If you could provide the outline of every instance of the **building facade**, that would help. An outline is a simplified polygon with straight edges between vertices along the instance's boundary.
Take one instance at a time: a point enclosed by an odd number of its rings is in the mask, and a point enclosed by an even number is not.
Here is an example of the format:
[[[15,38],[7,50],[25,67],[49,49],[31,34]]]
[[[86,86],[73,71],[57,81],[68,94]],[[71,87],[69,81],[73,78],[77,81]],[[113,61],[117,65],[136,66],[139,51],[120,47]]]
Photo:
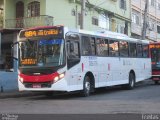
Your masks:
[[[5,22],[4,24],[5,28],[23,28],[36,26],[47,25],[53,25],[62,24],[72,28],[80,28],[81,14],[81,2],[82,0],[32,0],[14,0],[16,1],[8,0],[4,0],[6,1],[5,10]],[[131,13],[130,6],[131,5],[130,0],[86,0],[85,17],[84,29],[89,30],[99,30],[104,29],[117,32],[130,34],[130,27],[131,19],[130,11]]]
[[[6,63],[2,62],[8,60],[10,64],[8,68],[12,68],[17,69],[14,66],[13,62],[11,62],[11,57],[7,56],[11,56],[12,52],[16,54],[16,51],[12,51],[11,46],[11,44],[17,40],[18,33],[21,29],[30,27],[41,26],[64,25],[69,27],[70,28],[75,28],[79,29],[81,24],[81,4],[82,0],[1,0],[0,4],[0,8],[2,6],[4,6],[0,9],[3,10],[3,14],[1,32],[1,64]],[[124,33],[130,36],[131,34],[130,25],[131,27],[131,6],[131,1],[129,0],[86,0],[85,4],[84,29],[87,30],[99,31],[104,30],[114,31],[115,32]],[[5,65],[1,65],[1,68],[5,68]]]
[[[148,12],[147,19],[147,23],[146,38],[152,41],[160,41],[160,0],[149,0],[148,5],[148,9],[147,14]],[[146,0],[131,0],[131,6],[132,10],[131,17],[132,15],[131,32],[131,36],[137,38],[141,38],[143,24],[145,4],[146,4]]]

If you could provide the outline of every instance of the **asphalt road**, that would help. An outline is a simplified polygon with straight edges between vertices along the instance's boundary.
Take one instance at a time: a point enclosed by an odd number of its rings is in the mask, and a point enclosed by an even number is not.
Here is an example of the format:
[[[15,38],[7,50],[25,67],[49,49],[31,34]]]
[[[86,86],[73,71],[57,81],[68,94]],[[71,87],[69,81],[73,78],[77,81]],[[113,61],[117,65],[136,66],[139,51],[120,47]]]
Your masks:
[[[43,95],[27,97],[13,98],[0,99],[0,114],[54,114],[115,114],[122,113],[127,114],[125,113],[131,114],[129,113],[136,114],[147,114],[145,113],[152,114],[160,114],[160,85],[156,85],[152,82],[147,81],[137,85],[134,90],[125,90],[120,87],[114,87],[103,89],[98,89],[95,93],[88,97],[81,97],[78,93],[62,95],[58,95],[51,97],[47,97]]]

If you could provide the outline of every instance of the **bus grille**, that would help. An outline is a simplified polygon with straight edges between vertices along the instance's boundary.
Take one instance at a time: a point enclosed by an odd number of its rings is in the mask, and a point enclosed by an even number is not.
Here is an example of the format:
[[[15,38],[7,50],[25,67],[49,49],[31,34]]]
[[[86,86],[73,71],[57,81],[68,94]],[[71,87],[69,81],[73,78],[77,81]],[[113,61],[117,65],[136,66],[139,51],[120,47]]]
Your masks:
[[[36,85],[40,87],[37,87],[38,88],[51,88],[52,83],[50,82],[45,82],[43,83],[24,83],[24,85],[26,88],[37,88],[35,87],[34,86]]]

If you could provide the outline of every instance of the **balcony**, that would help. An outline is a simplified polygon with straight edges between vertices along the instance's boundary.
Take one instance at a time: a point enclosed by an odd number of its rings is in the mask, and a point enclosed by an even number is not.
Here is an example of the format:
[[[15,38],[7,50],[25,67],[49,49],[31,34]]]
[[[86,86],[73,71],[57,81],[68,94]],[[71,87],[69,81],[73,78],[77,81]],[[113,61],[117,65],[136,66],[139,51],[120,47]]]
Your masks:
[[[20,29],[22,28],[26,28],[38,26],[52,26],[53,24],[53,18],[52,16],[42,15],[40,16],[32,17],[28,17],[13,19],[6,19],[5,22],[5,28],[9,29],[20,28]]]

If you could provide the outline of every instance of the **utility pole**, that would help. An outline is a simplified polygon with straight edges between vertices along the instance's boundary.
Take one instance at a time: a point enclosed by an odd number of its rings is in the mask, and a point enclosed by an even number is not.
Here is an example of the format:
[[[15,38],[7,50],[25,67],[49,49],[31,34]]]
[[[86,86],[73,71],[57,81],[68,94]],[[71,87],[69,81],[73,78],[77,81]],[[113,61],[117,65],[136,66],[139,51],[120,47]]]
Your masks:
[[[147,24],[148,20],[147,17],[149,4],[149,0],[146,0],[144,14],[144,18],[142,32],[142,39],[145,39],[146,38]]]
[[[81,0],[81,23],[80,28],[83,29],[84,29],[84,27],[85,15],[86,1],[87,0]]]

